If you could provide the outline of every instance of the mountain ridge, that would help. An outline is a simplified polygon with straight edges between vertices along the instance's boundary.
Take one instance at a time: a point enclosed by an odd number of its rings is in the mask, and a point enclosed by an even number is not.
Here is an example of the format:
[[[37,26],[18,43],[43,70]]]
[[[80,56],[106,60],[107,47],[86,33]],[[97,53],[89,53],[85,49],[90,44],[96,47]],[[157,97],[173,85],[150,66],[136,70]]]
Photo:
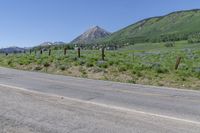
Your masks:
[[[143,19],[135,23],[130,25],[115,32],[108,37],[97,42],[101,42],[108,43],[110,42],[115,43],[122,43],[141,42],[148,42],[148,41],[152,42],[167,41],[167,40],[172,41],[179,40],[183,40],[187,39],[189,35],[194,33],[196,32],[200,32],[199,24],[200,22],[200,9],[194,9],[190,10],[187,10],[177,11],[161,16],[151,17],[144,19]]]
[[[88,44],[94,42],[95,40],[103,38],[108,36],[112,34],[111,33],[102,28],[98,26],[94,26],[96,27],[93,27],[89,29],[79,36],[72,41],[70,42],[73,44]]]
[[[0,49],[0,53],[19,53],[23,52],[27,50],[26,48],[22,48],[15,46],[10,46],[12,47],[2,48]]]

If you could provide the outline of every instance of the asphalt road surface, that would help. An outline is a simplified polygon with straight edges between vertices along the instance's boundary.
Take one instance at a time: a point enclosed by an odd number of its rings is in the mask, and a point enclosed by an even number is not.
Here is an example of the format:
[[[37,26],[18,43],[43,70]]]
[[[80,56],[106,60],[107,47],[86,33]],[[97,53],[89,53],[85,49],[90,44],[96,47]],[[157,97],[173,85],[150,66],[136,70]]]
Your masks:
[[[156,87],[118,83],[112,82],[85,79],[63,76],[40,73],[28,72],[4,68],[0,68],[0,133],[200,133],[200,92]]]

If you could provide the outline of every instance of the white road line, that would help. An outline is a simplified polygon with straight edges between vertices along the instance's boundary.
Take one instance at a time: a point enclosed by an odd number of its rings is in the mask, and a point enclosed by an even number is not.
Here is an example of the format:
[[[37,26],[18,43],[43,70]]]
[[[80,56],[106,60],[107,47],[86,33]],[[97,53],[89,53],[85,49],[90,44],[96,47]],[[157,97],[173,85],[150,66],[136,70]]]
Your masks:
[[[26,88],[19,87],[3,84],[0,83],[1,88],[2,87],[5,87],[13,89],[15,89],[28,92],[37,94],[41,94],[47,96],[57,97],[59,98],[63,97],[64,99],[72,101],[81,103],[85,104],[89,104],[102,107],[112,109],[121,111],[125,112],[129,112],[141,114],[150,116],[154,117],[158,117],[162,118],[167,119],[178,121],[192,124],[200,125],[200,122],[199,121],[195,121],[191,120],[183,119],[175,117],[163,115],[157,114],[141,111],[136,110],[132,109],[110,105],[88,101],[72,98],[61,96],[53,94],[46,93],[34,91],[25,89]]]

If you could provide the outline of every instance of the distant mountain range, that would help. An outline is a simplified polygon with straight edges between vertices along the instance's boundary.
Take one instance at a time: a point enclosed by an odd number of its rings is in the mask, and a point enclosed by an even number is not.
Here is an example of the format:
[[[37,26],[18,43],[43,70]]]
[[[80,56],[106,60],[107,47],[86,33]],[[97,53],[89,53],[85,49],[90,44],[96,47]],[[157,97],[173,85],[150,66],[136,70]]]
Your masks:
[[[23,52],[27,50],[26,48],[14,47],[7,47],[9,48],[4,48],[0,49],[0,53],[19,53]]]
[[[17,47],[15,46],[6,48],[2,48],[0,49],[0,53],[21,53],[28,50],[36,47],[40,48],[40,47],[44,48],[49,46],[60,45],[65,45],[68,43],[62,42],[44,42],[39,45],[34,47],[26,48]]]
[[[39,45],[40,46],[45,46],[58,45],[64,45],[68,43],[62,42],[44,42]]]
[[[74,39],[71,43],[74,44],[88,44],[92,43],[96,40],[104,38],[109,36],[110,34],[111,36],[111,33],[107,31],[102,28],[98,27],[100,26],[96,26],[88,30],[81,35]]]

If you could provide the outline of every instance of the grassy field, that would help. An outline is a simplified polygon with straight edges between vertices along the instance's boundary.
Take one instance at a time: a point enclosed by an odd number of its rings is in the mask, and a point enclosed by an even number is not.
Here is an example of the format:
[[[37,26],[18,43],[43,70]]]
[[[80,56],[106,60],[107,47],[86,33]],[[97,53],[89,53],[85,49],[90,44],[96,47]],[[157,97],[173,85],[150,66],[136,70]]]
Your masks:
[[[2,66],[20,69],[44,72],[74,76],[88,78],[132,83],[136,84],[140,84],[162,86],[174,87],[179,88],[196,89],[200,89],[200,44],[189,44],[185,41],[181,41],[175,43],[174,47],[167,47],[162,43],[148,43],[136,44],[131,46],[125,47],[116,51],[106,51],[105,54],[106,56],[104,61],[101,60],[101,51],[93,50],[81,50],[81,58],[77,58],[77,51],[73,50],[68,51],[65,57],[62,50],[52,51],[51,56],[48,56],[48,51],[44,52],[41,56],[39,52],[35,55],[35,53],[29,54],[9,54],[7,57],[3,54],[0,55],[0,65]],[[178,70],[175,70],[175,65],[177,57],[182,57]]]

